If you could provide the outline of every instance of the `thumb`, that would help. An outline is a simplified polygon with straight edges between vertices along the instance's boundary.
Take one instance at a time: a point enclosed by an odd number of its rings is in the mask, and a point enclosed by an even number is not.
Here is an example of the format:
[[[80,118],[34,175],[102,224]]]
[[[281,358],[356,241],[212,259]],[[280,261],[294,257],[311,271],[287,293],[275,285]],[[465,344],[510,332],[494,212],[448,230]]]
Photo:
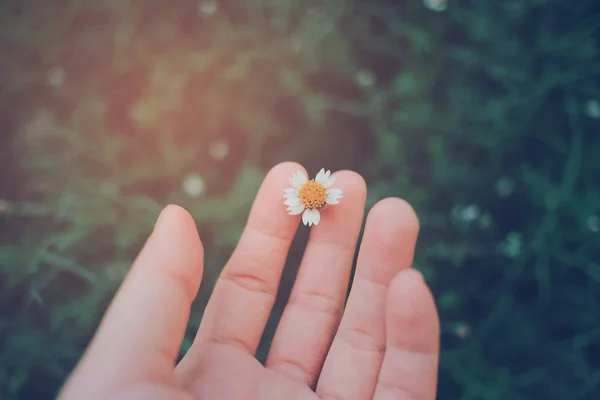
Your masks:
[[[85,387],[85,393],[98,393],[121,385],[148,379],[154,380],[171,379],[173,369],[189,318],[190,307],[199,287],[203,271],[203,250],[194,221],[188,212],[177,206],[168,206],[161,214],[152,233],[110,306],[91,345],[66,387],[65,392]]]

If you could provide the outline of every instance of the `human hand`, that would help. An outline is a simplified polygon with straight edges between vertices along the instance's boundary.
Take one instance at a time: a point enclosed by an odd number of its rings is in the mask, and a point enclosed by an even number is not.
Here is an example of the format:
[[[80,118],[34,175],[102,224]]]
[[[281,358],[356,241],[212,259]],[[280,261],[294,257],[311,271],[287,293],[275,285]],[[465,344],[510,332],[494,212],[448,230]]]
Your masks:
[[[259,190],[242,237],[215,286],[194,342],[179,364],[175,365],[188,320],[191,304],[197,293],[203,273],[203,248],[192,217],[180,207],[170,205],[161,214],[152,233],[110,306],[91,344],[59,396],[63,400],[203,399],[328,400],[364,399],[429,400],[435,399],[439,345],[439,324],[434,301],[420,274],[410,268],[418,232],[418,221],[411,207],[404,201],[391,198],[380,201],[369,212],[348,303],[344,306],[356,246],[363,218],[366,190],[363,178],[348,170],[336,173],[336,186],[344,190],[344,199],[340,204],[323,211],[320,225],[313,227],[291,296],[276,331],[265,366],[255,359],[255,354],[274,302],[287,253],[301,217],[287,215],[281,196],[291,174],[302,167],[294,163],[282,163],[271,170]]]

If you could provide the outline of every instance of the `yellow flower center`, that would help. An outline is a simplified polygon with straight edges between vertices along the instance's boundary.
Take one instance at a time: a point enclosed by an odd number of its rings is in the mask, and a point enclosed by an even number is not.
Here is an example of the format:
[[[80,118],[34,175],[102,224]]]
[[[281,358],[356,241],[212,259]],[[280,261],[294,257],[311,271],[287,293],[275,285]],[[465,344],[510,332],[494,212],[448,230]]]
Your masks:
[[[303,184],[299,191],[299,195],[300,201],[305,207],[311,209],[315,209],[322,208],[325,204],[326,196],[326,192],[325,187],[321,184],[312,180],[310,180]]]

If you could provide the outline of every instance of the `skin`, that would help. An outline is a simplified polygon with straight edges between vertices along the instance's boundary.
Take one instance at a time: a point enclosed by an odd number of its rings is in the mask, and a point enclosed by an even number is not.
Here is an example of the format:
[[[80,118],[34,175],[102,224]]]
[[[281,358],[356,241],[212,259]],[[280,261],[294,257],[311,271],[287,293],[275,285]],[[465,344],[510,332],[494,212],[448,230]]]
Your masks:
[[[352,264],[365,209],[366,185],[360,175],[350,171],[337,172],[335,186],[345,190],[341,203],[323,210],[320,224],[312,228],[309,241],[290,298],[278,327],[265,366],[256,360],[255,354],[273,304],[289,247],[300,222],[300,216],[287,216],[281,194],[293,172],[304,168],[294,163],[281,163],[268,173],[257,195],[240,241],[217,282],[193,344],[179,364],[175,363],[189,317],[191,304],[198,290],[203,274],[203,247],[193,219],[185,209],[171,205],[163,210],[152,233],[110,306],[92,342],[59,396],[61,400],[98,399],[163,399],[186,400],[200,399],[375,400],[431,400],[435,399],[439,348],[439,322],[433,298],[421,275],[411,267],[419,226],[414,210],[402,199],[388,198],[376,204],[369,212],[349,299],[345,302]]]

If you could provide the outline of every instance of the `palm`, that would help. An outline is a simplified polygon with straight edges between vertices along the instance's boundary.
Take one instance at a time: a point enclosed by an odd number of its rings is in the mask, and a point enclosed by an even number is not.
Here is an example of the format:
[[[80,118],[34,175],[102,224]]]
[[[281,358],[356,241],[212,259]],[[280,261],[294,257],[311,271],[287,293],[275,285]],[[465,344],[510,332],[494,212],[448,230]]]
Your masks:
[[[241,350],[232,347],[216,345],[207,345],[205,349],[200,350],[206,354],[198,358],[199,374],[193,377],[190,381],[185,383],[186,391],[192,394],[195,399],[263,399],[267,400],[274,399],[317,399],[315,393],[306,386],[282,374],[265,367],[258,361]]]
[[[344,190],[344,202],[323,212],[320,225],[313,228],[291,295],[276,332],[264,367],[256,360],[255,354],[277,293],[281,272],[300,217],[286,216],[280,195],[289,177],[300,166],[285,162],[271,171],[259,191],[242,238],[215,287],[193,345],[179,364],[174,364],[189,315],[189,310],[202,276],[203,250],[193,221],[187,212],[177,207],[167,208],[157,223],[155,230],[116,297],[87,353],[63,391],[62,398],[179,399],[329,399],[433,399],[435,395],[439,330],[436,312],[431,296],[419,274],[409,269],[419,225],[410,207],[401,200],[388,199],[377,204],[369,214],[348,303],[344,305],[356,244],[361,228],[366,191],[362,177],[345,170],[336,174],[336,184]]]

